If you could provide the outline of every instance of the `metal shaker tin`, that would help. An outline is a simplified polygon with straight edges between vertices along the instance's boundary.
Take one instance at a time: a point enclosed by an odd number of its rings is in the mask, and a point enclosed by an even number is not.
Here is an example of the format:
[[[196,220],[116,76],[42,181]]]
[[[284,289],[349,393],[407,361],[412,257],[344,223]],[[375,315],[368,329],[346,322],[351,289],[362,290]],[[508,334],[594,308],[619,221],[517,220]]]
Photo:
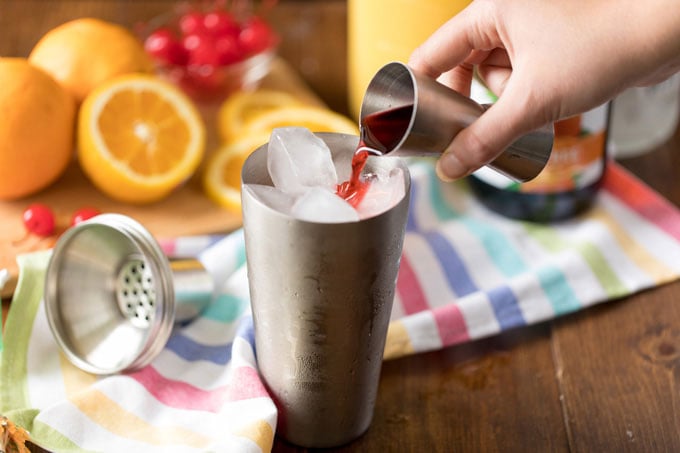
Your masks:
[[[249,283],[259,370],[279,410],[277,434],[295,444],[310,448],[339,446],[353,440],[368,429],[373,416],[386,337],[408,213],[410,180],[408,169],[402,159],[386,157],[369,157],[367,171],[401,169],[404,173],[405,197],[382,214],[356,222],[336,223],[320,223],[298,220],[269,207],[246,190],[242,192],[244,229]],[[334,133],[317,133],[330,147],[335,163],[349,171],[351,158],[360,140],[356,136]],[[272,184],[267,168],[267,146],[263,145],[250,155],[242,169],[242,184]]]
[[[117,214],[102,214],[68,229],[55,245],[46,273],[44,299],[47,318],[55,340],[67,358],[78,367],[90,373],[107,374],[138,369],[148,364],[165,346],[180,312],[180,318],[186,320],[200,312],[211,298],[213,283],[209,275],[194,264],[173,267],[153,237],[142,225],[128,217]],[[182,273],[182,267],[195,275],[183,283],[193,285],[185,294],[191,295],[190,307],[185,310],[179,309],[176,282],[178,273]]]

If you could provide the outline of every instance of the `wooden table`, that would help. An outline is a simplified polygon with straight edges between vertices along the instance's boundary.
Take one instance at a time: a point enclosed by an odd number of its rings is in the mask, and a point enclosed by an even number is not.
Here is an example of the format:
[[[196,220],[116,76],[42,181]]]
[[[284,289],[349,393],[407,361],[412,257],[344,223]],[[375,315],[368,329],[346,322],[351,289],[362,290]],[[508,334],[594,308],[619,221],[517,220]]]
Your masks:
[[[665,452],[680,451],[680,281],[552,321],[504,333],[481,341],[385,362],[374,420],[367,434],[351,444],[331,451],[356,452],[447,452],[451,451],[518,452]],[[314,1],[281,1],[270,17],[283,36],[282,55],[298,69],[311,87],[334,109],[346,112],[345,1],[336,0]],[[26,56],[41,33],[68,19],[89,14],[129,25],[167,9],[169,1],[64,0],[59,2],[4,0],[0,1],[0,55]],[[669,142],[642,157],[626,160],[623,164],[675,204],[680,206],[680,129]],[[306,451],[277,440],[273,451],[298,452]]]

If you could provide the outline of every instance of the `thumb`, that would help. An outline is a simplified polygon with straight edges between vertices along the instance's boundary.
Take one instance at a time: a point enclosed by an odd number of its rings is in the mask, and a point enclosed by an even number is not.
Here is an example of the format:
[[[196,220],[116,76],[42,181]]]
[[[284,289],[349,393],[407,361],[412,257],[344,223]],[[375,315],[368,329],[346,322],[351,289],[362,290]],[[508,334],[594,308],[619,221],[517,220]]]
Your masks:
[[[446,181],[462,178],[466,176],[495,159],[499,155],[516,140],[521,136],[540,126],[526,116],[521,105],[511,100],[513,96],[507,89],[495,104],[494,104],[469,126],[460,131],[439,158],[436,168],[439,178]]]

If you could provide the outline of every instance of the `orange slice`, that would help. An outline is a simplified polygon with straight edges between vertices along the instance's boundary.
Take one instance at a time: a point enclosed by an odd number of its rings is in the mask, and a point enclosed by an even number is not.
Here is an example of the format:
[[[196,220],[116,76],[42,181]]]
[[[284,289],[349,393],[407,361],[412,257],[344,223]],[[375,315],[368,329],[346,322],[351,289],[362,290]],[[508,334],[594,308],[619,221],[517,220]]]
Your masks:
[[[243,134],[244,125],[254,118],[265,112],[285,106],[300,105],[303,103],[293,95],[283,91],[266,89],[261,89],[256,91],[248,92],[244,91],[235,93],[225,100],[219,109],[217,121],[219,135],[224,142],[228,142],[238,140]]]
[[[260,146],[268,142],[269,138],[269,133],[259,133],[245,136],[241,139],[223,146],[214,153],[208,161],[203,176],[204,189],[209,198],[219,205],[237,213],[241,212],[241,172],[244,162],[252,152]]]
[[[151,75],[136,74],[118,77],[101,85],[89,94],[80,108],[78,130],[78,156],[82,169],[95,186],[113,199],[131,203],[150,203],[164,198],[193,174],[202,160],[205,143],[205,127],[198,112],[189,98],[176,87]]]
[[[285,106],[260,113],[243,124],[242,134],[250,134],[258,132],[266,132],[270,133],[273,129],[281,127],[303,127],[308,129],[313,132],[333,132],[351,134],[357,136],[359,132],[358,125],[345,116],[323,107],[307,106]]]

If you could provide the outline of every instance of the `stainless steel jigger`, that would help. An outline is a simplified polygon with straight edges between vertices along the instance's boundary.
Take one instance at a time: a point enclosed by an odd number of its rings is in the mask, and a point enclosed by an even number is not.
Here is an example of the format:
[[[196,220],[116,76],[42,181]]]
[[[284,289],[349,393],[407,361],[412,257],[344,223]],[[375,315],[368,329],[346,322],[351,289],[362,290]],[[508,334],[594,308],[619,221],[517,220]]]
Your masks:
[[[400,158],[370,157],[366,164],[369,172],[377,167],[390,171],[398,167],[404,171],[406,196],[397,204],[380,215],[360,221],[334,224],[300,221],[265,205],[247,190],[242,190],[245,245],[259,370],[279,410],[277,433],[292,443],[307,447],[331,447],[346,443],[360,436],[369,426],[372,419],[407,218],[410,181],[407,168]],[[242,183],[272,185],[267,169],[267,148],[265,144],[249,156],[242,170]],[[344,134],[318,133],[330,148],[336,163],[346,158],[346,169],[358,143],[358,137]]]
[[[188,321],[200,313],[208,304],[212,297],[214,284],[211,277],[199,262],[192,259],[168,260],[150,233],[131,218],[116,214],[102,214],[68,229],[60,238],[54,247],[46,273],[44,299],[47,318],[57,344],[71,362],[85,371],[96,374],[110,374],[138,369],[149,363],[165,346],[175,323]]]
[[[404,106],[413,105],[410,121],[404,129],[394,131],[397,137],[401,137],[396,146],[384,153],[396,156],[439,156],[462,129],[468,126],[487,109],[488,105],[483,106],[434,80],[416,72],[403,63],[391,62],[379,69],[369,84],[363,99],[360,116],[362,121],[368,115],[387,110]],[[546,126],[522,137],[515,142],[487,166],[517,181],[523,182],[532,179],[540,173],[549,159],[553,144],[554,134],[552,126]]]

